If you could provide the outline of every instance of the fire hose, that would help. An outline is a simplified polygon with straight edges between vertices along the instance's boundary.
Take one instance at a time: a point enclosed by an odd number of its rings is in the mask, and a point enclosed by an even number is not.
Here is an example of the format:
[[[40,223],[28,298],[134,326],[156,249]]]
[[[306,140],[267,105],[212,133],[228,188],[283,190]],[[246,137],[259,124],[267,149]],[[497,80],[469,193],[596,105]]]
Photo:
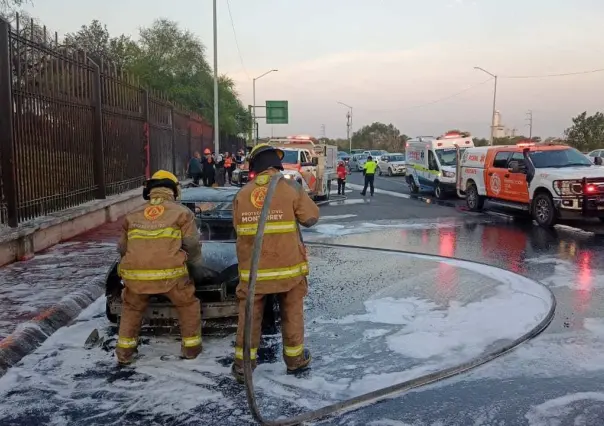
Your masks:
[[[556,302],[554,295],[550,290],[544,287],[549,292],[551,300],[551,306],[546,316],[531,330],[520,337],[498,349],[458,365],[450,367],[409,380],[364,394],[314,410],[303,413],[289,418],[277,419],[268,419],[263,416],[258,406],[254,390],[251,357],[251,337],[253,304],[259,264],[265,228],[272,198],[282,174],[275,174],[270,182],[259,219],[257,231],[254,242],[251,264],[249,285],[245,308],[244,345],[243,357],[244,365],[244,380],[248,404],[252,415],[256,421],[262,425],[277,426],[290,426],[321,419],[344,411],[348,411],[401,393],[446,379],[474,369],[487,363],[509,352],[525,341],[535,337],[545,330],[551,322],[555,314]],[[360,249],[379,252],[417,255],[417,253],[407,251],[322,243],[309,244],[323,247]],[[431,255],[431,257],[451,260],[452,258],[443,256]],[[491,265],[485,265],[493,268],[497,268]]]

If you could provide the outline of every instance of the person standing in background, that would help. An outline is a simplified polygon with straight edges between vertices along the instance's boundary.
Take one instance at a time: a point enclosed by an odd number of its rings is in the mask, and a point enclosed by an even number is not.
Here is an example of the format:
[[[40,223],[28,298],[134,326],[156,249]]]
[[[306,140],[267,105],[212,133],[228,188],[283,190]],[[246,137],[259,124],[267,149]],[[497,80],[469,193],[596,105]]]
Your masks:
[[[210,149],[206,148],[204,151],[205,161],[202,162],[203,167],[202,168],[203,173],[202,176],[204,186],[209,187],[213,186],[215,184],[216,174],[215,162]]]
[[[229,186],[232,182],[232,176],[235,164],[232,157],[231,153],[227,152],[225,154],[224,167],[226,174],[226,180],[229,184]]]
[[[365,196],[368,186],[370,187],[370,193],[372,197],[374,194],[374,182],[375,172],[377,168],[377,163],[373,159],[369,155],[363,169],[364,181],[364,187],[361,193],[362,196]]]
[[[199,182],[203,175],[202,168],[202,161],[200,153],[196,151],[193,156],[189,161],[187,169],[187,176],[192,179],[193,179],[193,183],[197,186],[199,186]]]
[[[345,189],[346,177],[348,173],[346,167],[344,163],[344,161],[340,161],[336,170],[338,178],[337,180],[338,186],[338,195],[345,195]]]
[[[216,182],[217,186],[221,187],[224,186],[225,182],[225,174],[224,161],[224,157],[221,153],[217,153],[215,156],[216,166]]]

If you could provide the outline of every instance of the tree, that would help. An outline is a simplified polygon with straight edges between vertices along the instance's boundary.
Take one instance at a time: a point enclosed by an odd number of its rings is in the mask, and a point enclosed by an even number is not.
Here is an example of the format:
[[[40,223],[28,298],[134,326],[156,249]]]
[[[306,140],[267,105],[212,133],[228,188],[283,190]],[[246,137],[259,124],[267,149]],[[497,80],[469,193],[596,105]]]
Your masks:
[[[188,31],[180,29],[176,22],[163,19],[155,20],[151,27],[141,29],[137,56],[127,67],[135,75],[139,76],[141,83],[150,88],[166,93],[168,97],[192,111],[198,112],[211,123],[214,118],[213,101],[214,97],[212,70],[205,57],[205,46],[195,35]],[[220,131],[232,134],[245,133],[249,126],[250,115],[238,98],[233,81],[224,75],[219,78],[219,95]]]
[[[566,128],[565,134],[568,144],[583,152],[588,152],[600,148],[604,142],[604,114],[597,112],[591,116],[587,116],[587,112],[584,112],[572,119],[573,125],[567,129]]]
[[[376,122],[365,126],[352,134],[352,142],[353,148],[380,149],[392,152],[403,152],[405,149],[405,142],[411,138],[403,134],[392,124],[387,124]]]
[[[136,43],[128,37],[123,35],[113,38],[111,37],[106,25],[101,24],[98,20],[94,20],[88,25],[84,25],[75,33],[70,33],[66,34],[63,44],[71,48],[84,51],[93,60],[98,64],[105,63],[122,68],[130,66],[139,55],[140,51]]]
[[[0,17],[7,18],[14,14],[15,10],[19,7],[23,6],[24,4],[28,3],[28,0],[0,0]]]

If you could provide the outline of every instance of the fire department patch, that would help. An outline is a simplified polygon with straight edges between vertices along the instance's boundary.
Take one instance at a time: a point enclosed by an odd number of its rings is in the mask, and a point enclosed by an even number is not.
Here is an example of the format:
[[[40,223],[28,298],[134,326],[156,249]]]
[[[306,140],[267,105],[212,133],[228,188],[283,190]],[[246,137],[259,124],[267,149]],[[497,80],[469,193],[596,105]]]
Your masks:
[[[494,174],[491,178],[490,186],[492,191],[495,195],[499,194],[501,190],[501,181],[498,175]]]
[[[253,206],[259,209],[263,207],[265,198],[267,193],[267,189],[265,185],[260,187],[256,188],[252,191],[250,198],[250,200]]]
[[[152,221],[155,220],[164,214],[166,208],[162,205],[152,205],[145,208],[144,213],[145,218]]]
[[[258,176],[255,180],[256,185],[263,186],[261,185],[265,185],[269,182],[270,178],[268,175],[260,175],[262,176]]]

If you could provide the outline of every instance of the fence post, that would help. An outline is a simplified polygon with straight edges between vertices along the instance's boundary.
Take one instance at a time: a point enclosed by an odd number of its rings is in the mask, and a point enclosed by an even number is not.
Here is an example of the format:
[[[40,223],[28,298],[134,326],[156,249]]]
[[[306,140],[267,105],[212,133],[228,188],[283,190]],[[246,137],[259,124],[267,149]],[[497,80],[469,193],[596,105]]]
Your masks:
[[[143,107],[142,105],[144,122],[143,127],[144,142],[145,160],[145,173],[146,179],[150,179],[151,175],[151,161],[150,132],[149,119],[150,121],[149,104],[149,95],[148,90],[144,89],[142,90],[143,98]]]
[[[94,116],[93,123],[93,165],[94,181],[96,186],[95,197],[98,199],[106,199],[106,193],[105,167],[104,158],[104,145],[103,122],[102,97],[102,89],[101,70],[98,64],[90,61],[93,65],[93,85],[92,83]]]
[[[170,110],[171,132],[171,139],[172,161],[172,166],[173,172],[176,176],[178,174],[176,166],[177,162],[176,143],[175,133],[174,112],[174,107],[170,105]]]
[[[10,227],[18,227],[18,200],[16,178],[15,151],[15,143],[13,135],[13,110],[12,87],[12,71],[10,55],[10,24],[0,18],[0,150],[2,173],[2,186],[5,199],[7,206],[7,220]]]

